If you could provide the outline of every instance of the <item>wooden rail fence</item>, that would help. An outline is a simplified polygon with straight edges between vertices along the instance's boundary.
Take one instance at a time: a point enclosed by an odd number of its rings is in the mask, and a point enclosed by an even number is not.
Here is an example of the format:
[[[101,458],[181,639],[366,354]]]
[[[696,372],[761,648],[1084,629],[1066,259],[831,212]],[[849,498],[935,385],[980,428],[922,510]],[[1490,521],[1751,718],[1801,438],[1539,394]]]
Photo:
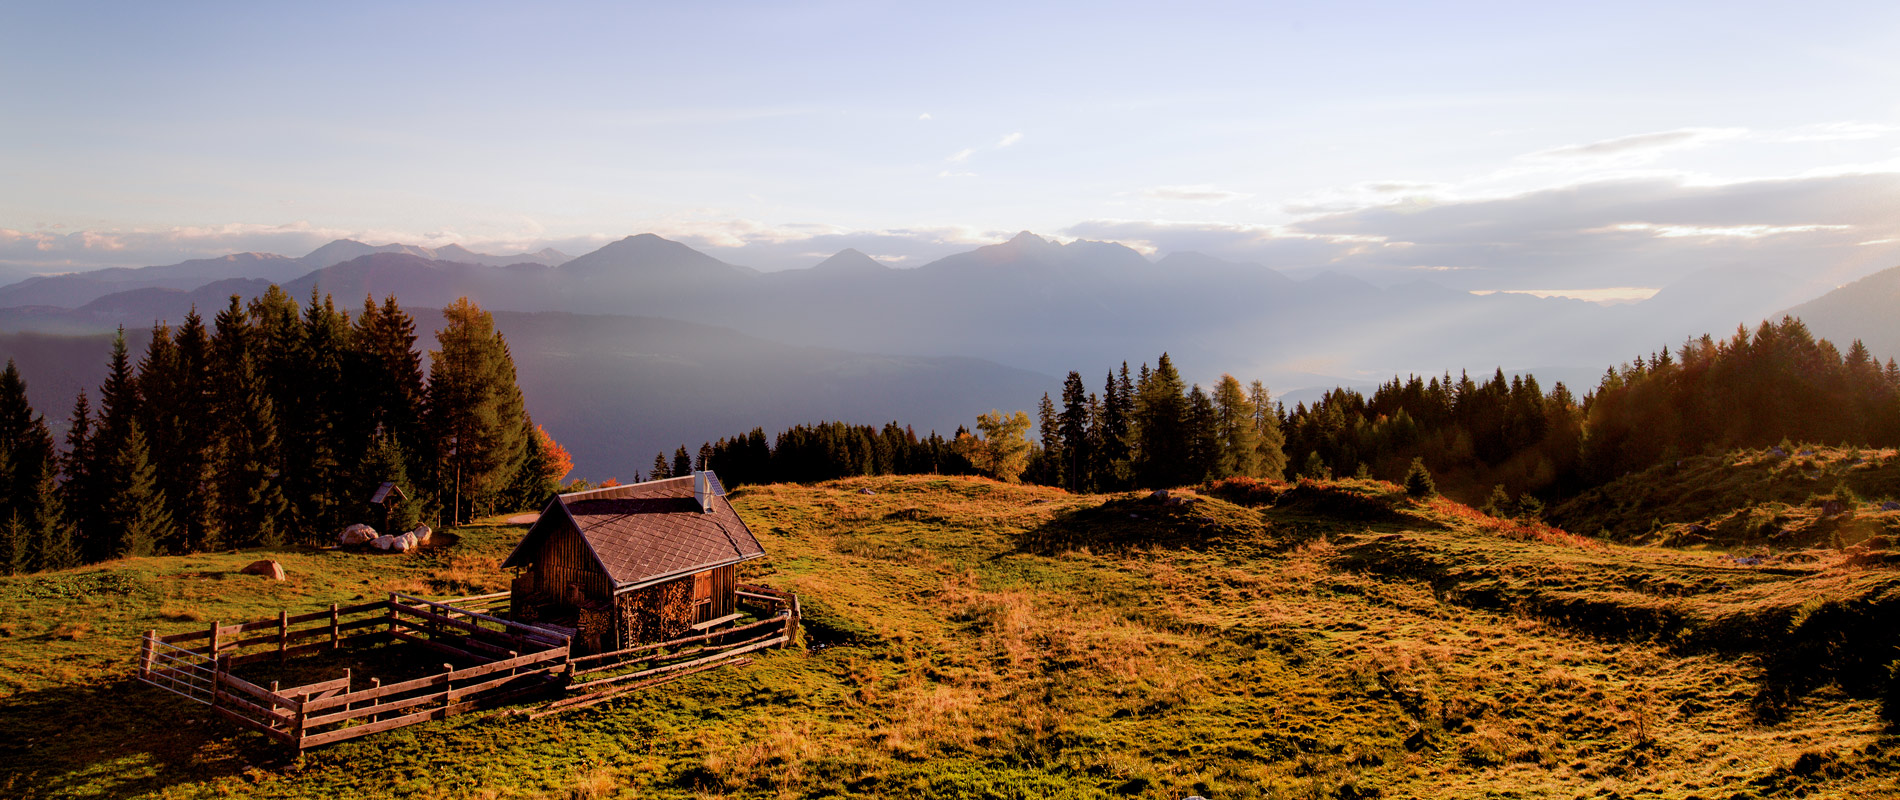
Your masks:
[[[148,630],[141,639],[136,677],[142,682],[211,707],[220,716],[299,750],[450,716],[561,688],[566,695],[528,714],[532,718],[600,703],[628,692],[719,667],[750,662],[744,654],[793,642],[801,613],[796,595],[757,586],[738,586],[740,606],[754,608],[758,621],[727,629],[606,653],[571,657],[572,629],[515,622],[489,612],[506,605],[508,592],[436,602],[392,592],[388,600],[345,606],[333,604],[326,610],[235,624],[212,622],[206,629],[163,636]],[[345,669],[341,677],[292,687],[260,686],[231,673],[234,667],[342,647],[381,639],[409,642],[463,660],[464,667],[445,663],[439,673],[387,685],[372,677],[364,687]]]

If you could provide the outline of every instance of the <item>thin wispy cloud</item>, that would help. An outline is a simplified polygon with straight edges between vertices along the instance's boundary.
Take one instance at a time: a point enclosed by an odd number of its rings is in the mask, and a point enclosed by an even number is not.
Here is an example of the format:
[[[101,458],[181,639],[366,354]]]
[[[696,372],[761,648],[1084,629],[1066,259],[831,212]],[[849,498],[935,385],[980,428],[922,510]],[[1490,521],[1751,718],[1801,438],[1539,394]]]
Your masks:
[[[918,119],[921,121],[928,121],[934,119],[933,115],[927,112],[926,112],[919,115]]]
[[[1006,135],[999,140],[995,146],[998,149],[1009,147],[1019,142],[1023,137],[1023,133],[1019,132],[1013,132]]]
[[[953,163],[961,163],[966,161],[976,152],[974,148],[965,148],[944,159]]]
[[[1142,196],[1155,200],[1190,202],[1216,205],[1251,198],[1252,194],[1220,189],[1210,185],[1187,185],[1183,186],[1158,186],[1142,190]]]
[[[1749,132],[1743,128],[1685,128],[1675,130],[1643,133],[1586,143],[1561,146],[1531,153],[1527,158],[1556,160],[1579,159],[1599,160],[1608,159],[1628,160],[1653,158],[1665,152],[1697,147],[1718,141],[1742,137]]]

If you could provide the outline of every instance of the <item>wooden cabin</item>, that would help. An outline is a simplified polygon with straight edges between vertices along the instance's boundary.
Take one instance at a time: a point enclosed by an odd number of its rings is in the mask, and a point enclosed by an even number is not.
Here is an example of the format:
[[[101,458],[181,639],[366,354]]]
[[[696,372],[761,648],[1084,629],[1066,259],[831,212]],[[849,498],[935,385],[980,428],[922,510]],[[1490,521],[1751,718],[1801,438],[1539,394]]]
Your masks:
[[[557,495],[502,565],[519,570],[512,584],[511,613],[515,620],[563,625],[577,629],[574,645],[577,653],[610,651],[679,637],[727,623],[736,617],[736,565],[765,555],[763,549],[725,498],[725,491],[711,470],[681,477]]]

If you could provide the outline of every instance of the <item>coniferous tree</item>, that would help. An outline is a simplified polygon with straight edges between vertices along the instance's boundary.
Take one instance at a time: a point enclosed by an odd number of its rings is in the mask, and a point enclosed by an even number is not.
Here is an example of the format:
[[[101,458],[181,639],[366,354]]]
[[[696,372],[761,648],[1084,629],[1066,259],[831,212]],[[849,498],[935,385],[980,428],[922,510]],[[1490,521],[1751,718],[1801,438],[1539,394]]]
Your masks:
[[[655,458],[649,470],[648,480],[662,480],[672,477],[671,473],[671,469],[664,453],[656,453]]]
[[[1422,458],[1414,457],[1404,480],[1404,487],[1408,495],[1414,498],[1426,498],[1437,494],[1435,483],[1430,472],[1426,467]]]
[[[1090,451],[1091,445],[1089,430],[1091,417],[1085,388],[1080,373],[1072,370],[1065,380],[1062,392],[1062,410],[1056,421],[1057,435],[1067,487],[1072,491],[1081,492],[1095,485],[1089,473],[1094,457]]]
[[[494,328],[492,316],[463,297],[443,311],[447,326],[436,334],[441,350],[430,350],[431,369],[427,392],[431,434],[441,461],[437,472],[451,520],[459,523],[472,509],[489,507],[512,482],[532,441],[523,426],[524,402],[515,379],[515,369],[505,341]]]
[[[1188,482],[1188,404],[1184,386],[1168,355],[1163,352],[1152,373],[1144,363],[1142,367],[1142,378],[1136,387],[1135,410],[1135,473],[1142,486],[1169,487]]]
[[[212,396],[214,414],[213,439],[209,457],[213,465],[214,483],[207,491],[208,512],[226,544],[276,546],[284,543],[288,530],[288,502],[284,496],[278,466],[281,460],[275,404],[259,365],[262,336],[249,325],[235,295],[215,319],[211,344],[213,365],[220,377]]]
[[[50,460],[42,465],[41,474],[27,517],[32,522],[27,527],[27,532],[35,546],[30,548],[33,557],[30,569],[40,571],[67,569],[81,564],[81,555],[73,524],[66,516],[54,464]]]
[[[66,437],[66,455],[62,464],[66,477],[61,489],[65,505],[72,510],[71,516],[77,530],[77,547],[82,563],[103,560],[109,553],[109,544],[104,534],[100,511],[102,505],[93,468],[93,419],[87,394],[82,387],[76,398]]]
[[[1190,483],[1206,480],[1216,469],[1221,455],[1219,433],[1218,413],[1209,395],[1196,383],[1191,388],[1187,396],[1187,415],[1184,426],[1185,440],[1185,471],[1181,477],[1183,482]]]
[[[173,524],[157,481],[157,470],[150,460],[145,438],[136,420],[128,421],[119,449],[114,452],[109,462],[110,481],[105,509],[106,524],[116,533],[115,554],[121,557],[160,555],[162,544],[174,537]]]
[[[1219,456],[1213,472],[1216,478],[1240,476],[1255,477],[1260,475],[1259,435],[1256,418],[1257,410],[1251,398],[1243,389],[1239,381],[1230,374],[1224,374],[1214,391],[1215,423]]]
[[[1285,450],[1286,440],[1281,424],[1282,413],[1270,402],[1270,395],[1262,382],[1255,379],[1249,387],[1249,401],[1254,409],[1258,459],[1258,476],[1277,479],[1283,477],[1288,461]]]
[[[1046,391],[1040,400],[1038,408],[1038,427],[1040,442],[1040,452],[1033,457],[1036,463],[1031,470],[1034,482],[1045,485],[1060,486],[1065,484],[1071,471],[1067,463],[1064,444],[1061,439],[1056,410],[1051,398]]]
[[[692,459],[683,443],[676,449],[671,463],[670,474],[675,477],[690,475],[693,470]]]
[[[0,574],[7,575],[22,574],[29,571],[32,558],[28,551],[28,532],[17,514],[9,514],[0,526]]]
[[[389,533],[411,530],[421,523],[423,505],[415,500],[417,496],[407,471],[408,458],[400,442],[392,435],[385,434],[376,437],[366,452],[364,474],[369,477],[360,488],[359,494],[366,498],[372,496],[375,489],[385,482],[394,483],[404,496],[410,498],[407,502],[386,499],[385,508],[393,509],[385,513],[385,519],[376,521]]]

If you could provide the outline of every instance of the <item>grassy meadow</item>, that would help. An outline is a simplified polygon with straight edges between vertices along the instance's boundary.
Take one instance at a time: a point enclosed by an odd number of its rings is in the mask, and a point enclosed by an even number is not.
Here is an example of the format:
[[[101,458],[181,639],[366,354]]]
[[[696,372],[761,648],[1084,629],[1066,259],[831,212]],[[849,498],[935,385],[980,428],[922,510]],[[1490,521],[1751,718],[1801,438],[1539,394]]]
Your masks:
[[[136,637],[404,592],[443,597],[505,588],[498,562],[526,528],[498,523],[459,528],[455,545],[408,557],[298,549],[118,561],[53,575],[0,578],[0,797],[419,797],[423,798],[792,797],[1626,798],[1879,797],[1900,795],[1900,744],[1880,717],[1900,585],[1890,567],[1843,550],[1809,550],[1741,564],[1726,551],[1624,546],[1489,517],[1448,501],[1412,502],[1390,484],[1362,481],[1218,487],[1160,503],[1141,495],[1073,495],[1054,489],[927,475],[746,488],[731,498],[769,553],[745,578],[800,593],[807,613],[803,647],[759,654],[752,664],[697,675],[596,707],[531,722],[504,709],[404,728],[292,756],[188,702],[130,680]],[[391,648],[317,666],[402,668],[404,652]],[[291,578],[282,584],[235,572],[258,557],[280,559]]]

